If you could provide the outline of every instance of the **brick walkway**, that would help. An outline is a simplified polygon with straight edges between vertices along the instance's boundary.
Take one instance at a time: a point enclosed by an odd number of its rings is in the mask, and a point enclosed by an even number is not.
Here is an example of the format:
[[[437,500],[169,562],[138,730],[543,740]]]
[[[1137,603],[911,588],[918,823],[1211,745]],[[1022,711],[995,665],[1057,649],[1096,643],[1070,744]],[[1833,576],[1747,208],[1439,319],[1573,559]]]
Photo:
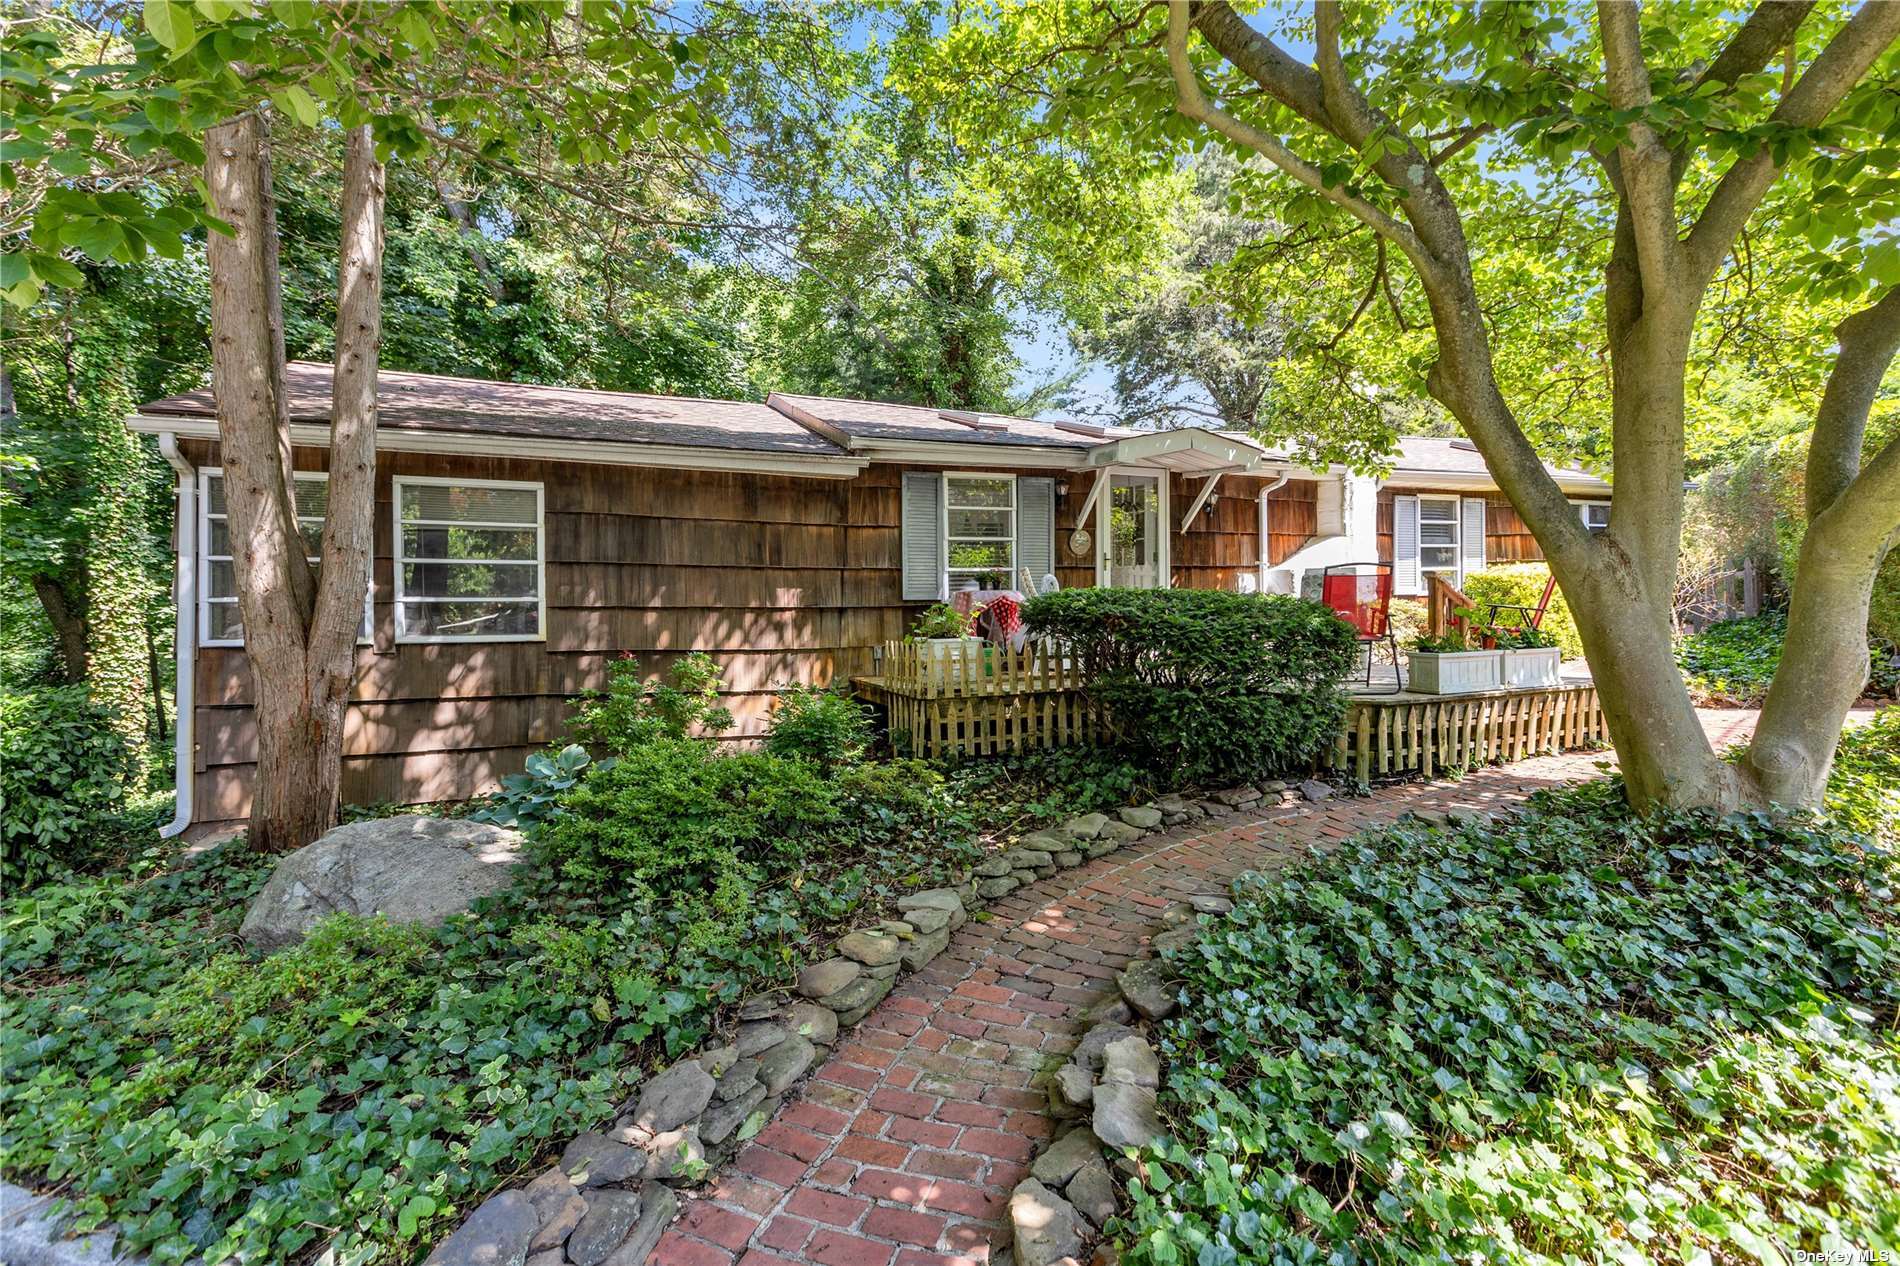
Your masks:
[[[1390,788],[1369,796],[1178,828],[1020,890],[990,907],[990,919],[970,921],[926,970],[907,979],[862,1023],[705,1193],[693,1198],[651,1258],[661,1266],[772,1266],[776,1263],[817,1263],[821,1266],[981,1266],[1004,1240],[1003,1211],[1010,1191],[1053,1126],[1033,1079],[1075,1044],[1081,1013],[1113,991],[1113,975],[1141,952],[1163,908],[1188,894],[1221,890],[1241,872],[1278,865],[1316,842],[1343,839],[1410,809],[1490,809],[1514,803],[1531,791],[1593,776],[1605,754],[1582,753],[1534,759],[1449,781]],[[1703,723],[1718,748],[1748,737],[1755,713],[1705,711]]]

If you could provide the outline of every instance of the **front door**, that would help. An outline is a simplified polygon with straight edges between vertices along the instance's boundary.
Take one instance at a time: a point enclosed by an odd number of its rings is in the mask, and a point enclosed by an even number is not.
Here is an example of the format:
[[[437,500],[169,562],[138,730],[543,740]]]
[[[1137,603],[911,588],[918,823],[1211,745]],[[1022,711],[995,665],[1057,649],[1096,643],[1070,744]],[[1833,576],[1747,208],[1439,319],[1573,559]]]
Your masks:
[[[1112,474],[1106,502],[1098,583],[1120,587],[1157,588],[1166,586],[1165,507],[1160,476]]]

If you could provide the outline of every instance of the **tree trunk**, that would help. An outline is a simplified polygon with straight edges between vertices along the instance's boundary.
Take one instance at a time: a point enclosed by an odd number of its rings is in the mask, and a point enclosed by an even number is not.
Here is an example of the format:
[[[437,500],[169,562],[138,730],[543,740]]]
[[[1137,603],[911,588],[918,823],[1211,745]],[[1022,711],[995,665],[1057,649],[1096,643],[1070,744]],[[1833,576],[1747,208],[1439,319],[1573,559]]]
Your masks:
[[[58,581],[49,576],[37,574],[32,577],[32,586],[54,631],[60,656],[62,681],[79,684],[85,680],[88,662],[88,640],[85,620]]]
[[[351,136],[343,200],[345,253],[339,267],[338,400],[332,427],[346,442],[326,524],[321,592],[296,521],[287,410],[283,388],[284,346],[268,133],[257,115],[242,115],[207,133],[206,177],[213,211],[233,232],[208,234],[214,374],[228,519],[248,659],[253,678],[258,751],[252,786],[250,843],[257,851],[285,851],[307,844],[334,823],[338,801],[343,723],[356,630],[368,578],[376,352],[379,335],[382,179],[365,139]],[[359,384],[366,366],[370,405],[365,426]]]

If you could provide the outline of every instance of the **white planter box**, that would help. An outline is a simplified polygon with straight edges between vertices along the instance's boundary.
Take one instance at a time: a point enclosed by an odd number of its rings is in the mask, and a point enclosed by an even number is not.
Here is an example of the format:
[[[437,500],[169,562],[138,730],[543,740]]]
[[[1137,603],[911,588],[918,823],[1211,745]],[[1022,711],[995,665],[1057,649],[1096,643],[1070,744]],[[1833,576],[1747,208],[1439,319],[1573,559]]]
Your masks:
[[[1502,669],[1504,652],[1493,649],[1450,653],[1430,653],[1410,652],[1407,656],[1407,689],[1422,693],[1447,695],[1469,693],[1500,688],[1503,682]]]
[[[1517,687],[1554,687],[1560,683],[1560,649],[1552,647],[1548,648],[1514,649],[1502,651],[1503,685]]]

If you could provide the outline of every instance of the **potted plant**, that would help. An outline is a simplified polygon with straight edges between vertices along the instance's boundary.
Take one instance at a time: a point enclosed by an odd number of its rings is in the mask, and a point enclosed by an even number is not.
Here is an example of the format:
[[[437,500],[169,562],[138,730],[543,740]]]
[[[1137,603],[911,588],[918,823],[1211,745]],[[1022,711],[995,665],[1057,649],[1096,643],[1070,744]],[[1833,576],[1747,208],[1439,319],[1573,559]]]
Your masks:
[[[938,602],[929,607],[917,618],[906,640],[923,648],[924,663],[934,669],[942,665],[946,669],[971,653],[972,648],[984,645],[970,635],[982,607],[976,607],[966,614],[946,602]]]
[[[1502,677],[1503,685],[1518,687],[1551,687],[1559,684],[1561,655],[1556,637],[1535,627],[1498,630],[1498,645],[1503,652]]]
[[[1455,633],[1435,638],[1422,637],[1409,644],[1407,658],[1407,688],[1417,692],[1435,694],[1463,694],[1498,688],[1502,683],[1502,652],[1494,649],[1471,649],[1462,634]]]

